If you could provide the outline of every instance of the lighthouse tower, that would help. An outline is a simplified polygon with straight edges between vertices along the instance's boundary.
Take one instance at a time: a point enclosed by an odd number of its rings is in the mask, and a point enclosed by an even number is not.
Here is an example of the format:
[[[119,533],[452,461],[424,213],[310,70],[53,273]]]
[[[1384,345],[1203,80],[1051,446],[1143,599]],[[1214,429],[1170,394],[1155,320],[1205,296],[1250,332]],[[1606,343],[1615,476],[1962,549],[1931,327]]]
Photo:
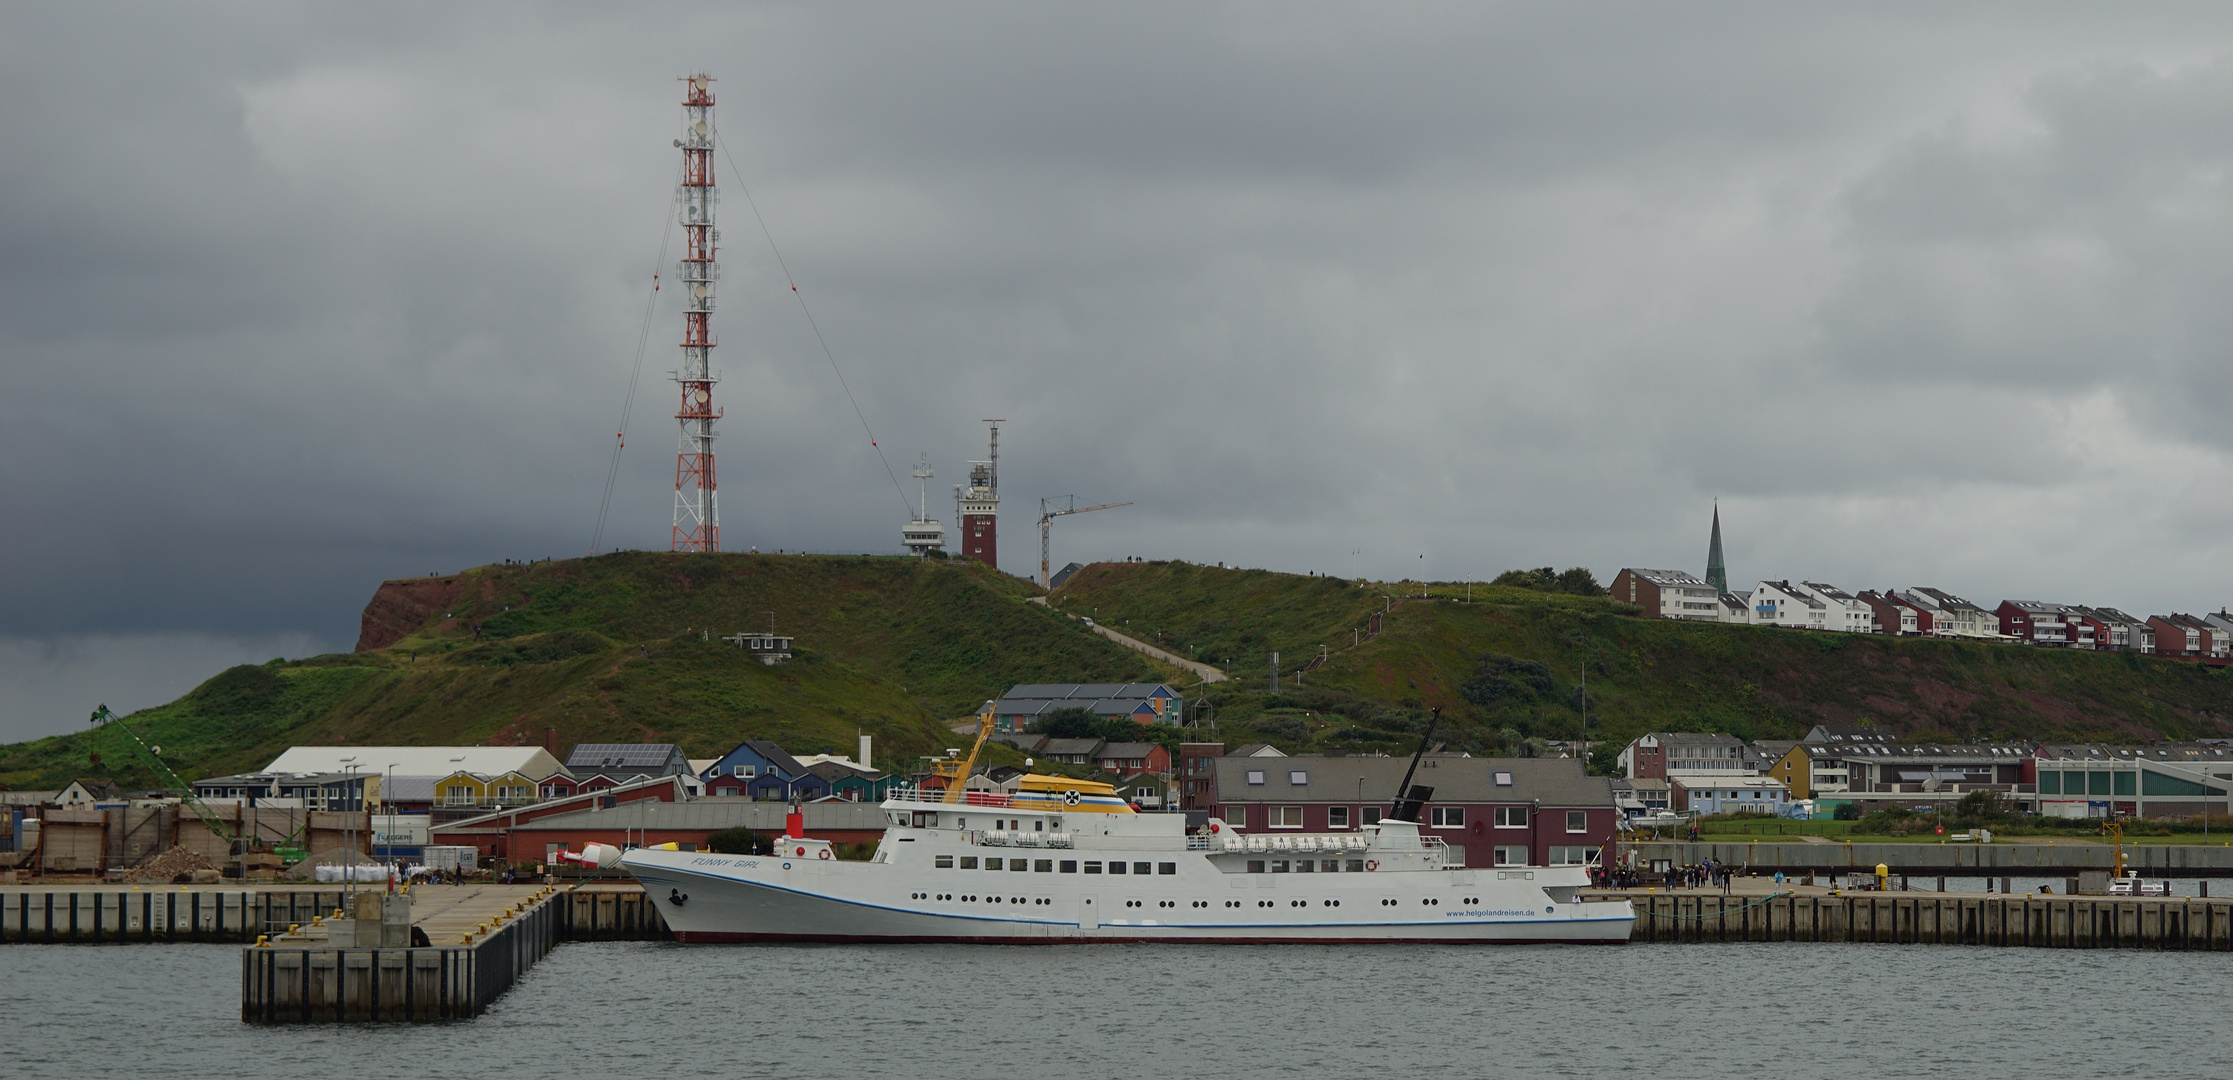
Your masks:
[[[998,424],[1005,421],[995,419],[983,421],[990,425],[990,460],[971,462],[968,486],[961,492],[959,509],[962,553],[997,569],[997,509],[999,501],[997,486]]]

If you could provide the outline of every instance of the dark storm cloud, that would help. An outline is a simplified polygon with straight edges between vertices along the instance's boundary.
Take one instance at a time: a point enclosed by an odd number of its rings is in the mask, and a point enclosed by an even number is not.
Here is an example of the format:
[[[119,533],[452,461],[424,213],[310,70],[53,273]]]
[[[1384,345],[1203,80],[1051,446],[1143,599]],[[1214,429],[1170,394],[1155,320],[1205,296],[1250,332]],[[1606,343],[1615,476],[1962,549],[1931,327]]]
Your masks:
[[[725,144],[720,346],[724,533],[729,547],[888,550],[913,488],[903,471],[928,450],[935,513],[1001,415],[1008,570],[1036,569],[1029,521],[1040,495],[1137,503],[1058,525],[1055,560],[1138,554],[1351,573],[1484,576],[1513,565],[1693,565],[1719,494],[1735,572],[2196,608],[2233,585],[2221,568],[2223,434],[2227,15],[2217,8],[1452,5],[581,7],[394,8],[353,6],[10,8],[0,31],[0,484],[10,507],[0,621],[16,685],[93,682],[167,646],[252,659],[276,640],[343,649],[377,579],[587,550],[673,180],[677,73],[714,68]],[[675,309],[658,308],[606,543],[663,547],[670,507]],[[758,206],[906,489],[895,493],[759,230]],[[2087,519],[2146,529],[2161,557],[2135,565],[2128,535],[2069,527]]]

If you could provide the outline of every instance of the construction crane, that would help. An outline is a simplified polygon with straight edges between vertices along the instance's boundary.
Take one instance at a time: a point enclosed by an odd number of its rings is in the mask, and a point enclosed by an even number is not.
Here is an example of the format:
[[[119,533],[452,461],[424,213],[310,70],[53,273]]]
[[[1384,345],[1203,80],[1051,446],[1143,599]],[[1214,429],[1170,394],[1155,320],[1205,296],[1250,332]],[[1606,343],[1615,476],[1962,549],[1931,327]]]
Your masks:
[[[98,705],[89,718],[89,723],[116,728],[123,731],[139,749],[143,758],[166,784],[180,793],[181,802],[189,808],[213,834],[230,844],[237,843],[240,837],[237,831],[226,826],[210,806],[195,794],[191,785],[180,777],[161,757],[161,746],[147,743],[117,715],[108,709],[105,704]]]
[[[1043,589],[1050,588],[1050,537],[1052,519],[1057,517],[1131,505],[1131,501],[1115,502],[1082,507],[1076,506],[1076,495],[1060,497],[1068,502],[1063,509],[1054,509],[1056,499],[1041,498],[1042,513],[1038,523],[1041,536],[1041,574],[1040,583]]]

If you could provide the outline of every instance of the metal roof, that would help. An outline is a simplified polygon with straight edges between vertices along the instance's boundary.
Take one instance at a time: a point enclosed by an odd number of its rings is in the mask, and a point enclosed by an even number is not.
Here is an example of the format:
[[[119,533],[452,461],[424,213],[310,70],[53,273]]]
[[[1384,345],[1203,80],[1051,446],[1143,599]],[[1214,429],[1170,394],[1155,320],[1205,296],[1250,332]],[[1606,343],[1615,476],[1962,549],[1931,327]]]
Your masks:
[[[633,744],[587,743],[574,746],[564,762],[569,769],[587,768],[600,771],[614,769],[661,769],[682,755],[677,744]]]
[[[363,772],[397,776],[445,777],[461,771],[487,776],[516,771],[538,781],[565,771],[558,759],[539,746],[298,746],[289,748],[261,771],[277,773],[340,772],[353,765]]]

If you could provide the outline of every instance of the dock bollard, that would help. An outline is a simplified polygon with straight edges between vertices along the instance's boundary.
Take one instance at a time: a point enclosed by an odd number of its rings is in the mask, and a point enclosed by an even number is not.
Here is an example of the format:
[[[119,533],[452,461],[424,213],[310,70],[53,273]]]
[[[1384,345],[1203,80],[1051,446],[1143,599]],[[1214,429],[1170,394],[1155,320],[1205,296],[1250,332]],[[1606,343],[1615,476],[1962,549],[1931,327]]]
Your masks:
[[[257,940],[255,946],[261,948],[271,948],[269,935],[259,935]]]

